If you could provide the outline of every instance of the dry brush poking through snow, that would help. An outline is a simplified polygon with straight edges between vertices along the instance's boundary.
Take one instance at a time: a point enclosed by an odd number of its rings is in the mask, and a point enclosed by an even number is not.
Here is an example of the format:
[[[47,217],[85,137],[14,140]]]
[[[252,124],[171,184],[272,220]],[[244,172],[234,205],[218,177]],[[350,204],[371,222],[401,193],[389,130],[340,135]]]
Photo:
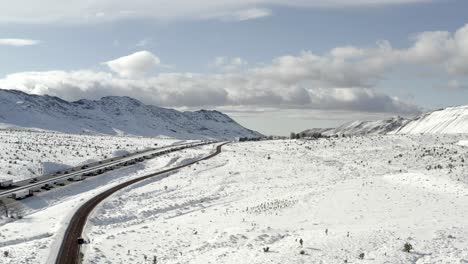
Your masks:
[[[156,259],[160,263],[342,263],[461,263],[468,260],[468,169],[468,149],[466,136],[448,135],[441,136],[429,135],[420,136],[392,135],[336,138],[312,140],[294,140],[235,143],[225,146],[222,153],[212,159],[200,162],[160,180],[150,180],[131,186],[109,198],[94,211],[86,228],[86,235],[92,242],[84,247],[85,263],[152,263]],[[25,214],[23,219],[0,225],[0,251],[9,251],[9,257],[0,257],[0,263],[46,263],[49,255],[56,250],[64,224],[77,206],[94,194],[117,183],[162,167],[171,166],[204,155],[213,150],[213,145],[151,160],[140,167],[110,173],[63,189],[59,188],[33,199],[24,201]],[[406,244],[412,245],[408,253],[404,251]]]
[[[327,139],[308,141],[270,141],[232,144],[225,147],[221,155],[158,182],[135,186],[107,200],[93,215],[86,231],[93,241],[86,248],[85,263],[146,263],[151,263],[156,256],[158,263],[337,263],[367,261],[374,263],[459,263],[468,260],[468,207],[468,176],[465,162],[468,158],[468,148],[458,143],[464,136],[412,136],[394,135]],[[406,242],[414,248],[409,252],[403,252]],[[426,169],[437,164],[439,169]]]

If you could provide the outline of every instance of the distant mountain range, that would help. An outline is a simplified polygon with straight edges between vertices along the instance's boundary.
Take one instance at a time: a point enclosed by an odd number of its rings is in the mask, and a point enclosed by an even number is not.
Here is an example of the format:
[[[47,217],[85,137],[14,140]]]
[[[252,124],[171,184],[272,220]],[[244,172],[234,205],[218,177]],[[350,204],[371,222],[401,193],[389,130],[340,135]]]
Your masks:
[[[0,90],[0,126],[4,128],[25,128],[49,130],[70,133],[83,133],[117,135],[156,136],[164,136],[185,139],[199,139],[206,138],[229,139],[240,137],[259,137],[261,134],[241,126],[228,116],[218,111],[201,110],[192,112],[188,111],[184,112],[145,104],[133,98],[112,96],[104,97],[99,100],[81,100],[73,102],[69,102],[56,97],[45,95],[32,95],[13,90]]]
[[[323,135],[331,136],[336,135],[351,135],[374,134],[385,134],[397,130],[409,122],[409,120],[398,116],[383,120],[369,121],[354,121],[346,123],[336,128],[325,128],[311,129],[301,132],[307,135],[312,135],[315,133],[319,133]]]
[[[385,134],[447,134],[468,133],[468,106],[460,106],[441,109],[429,112],[412,119],[408,119],[400,117],[393,117],[388,119],[372,121],[355,121],[346,123],[336,128],[316,128],[303,131],[301,134],[309,136],[319,133],[326,136],[341,135]]]

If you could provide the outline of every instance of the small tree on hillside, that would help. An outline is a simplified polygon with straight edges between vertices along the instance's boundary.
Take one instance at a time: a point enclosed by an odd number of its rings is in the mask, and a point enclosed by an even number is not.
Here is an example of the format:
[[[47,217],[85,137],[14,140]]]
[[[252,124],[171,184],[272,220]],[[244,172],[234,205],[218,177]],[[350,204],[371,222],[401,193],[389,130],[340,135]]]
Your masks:
[[[290,134],[290,139],[296,139],[296,133],[292,132]]]

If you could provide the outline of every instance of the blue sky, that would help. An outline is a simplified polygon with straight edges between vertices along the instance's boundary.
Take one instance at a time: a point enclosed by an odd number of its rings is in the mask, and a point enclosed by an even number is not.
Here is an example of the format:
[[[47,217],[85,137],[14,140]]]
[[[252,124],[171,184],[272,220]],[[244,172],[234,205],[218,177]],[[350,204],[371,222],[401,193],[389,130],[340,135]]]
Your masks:
[[[284,134],[312,127],[334,126],[352,119],[375,119],[399,114],[410,116],[424,110],[453,105],[468,104],[468,52],[467,1],[461,0],[432,1],[404,0],[351,1],[339,0],[332,4],[328,1],[275,1],[223,0],[225,4],[215,5],[209,1],[173,1],[169,7],[162,7],[162,1],[141,1],[134,7],[132,1],[122,1],[122,6],[114,7],[105,0],[94,6],[82,6],[83,1],[71,1],[69,5],[60,6],[57,1],[45,0],[52,8],[28,5],[28,1],[22,0],[0,14],[0,87],[34,93],[56,95],[68,100],[76,100],[81,98],[96,99],[104,95],[128,95],[152,104],[181,109],[211,108],[225,111],[246,126],[270,134]]]

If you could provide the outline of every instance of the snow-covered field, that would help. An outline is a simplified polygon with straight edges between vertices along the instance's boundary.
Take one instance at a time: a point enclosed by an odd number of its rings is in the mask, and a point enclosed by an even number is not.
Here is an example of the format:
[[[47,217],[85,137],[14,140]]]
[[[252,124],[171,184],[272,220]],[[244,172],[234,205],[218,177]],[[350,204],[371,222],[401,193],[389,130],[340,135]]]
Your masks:
[[[155,257],[161,263],[345,263],[468,263],[468,178],[465,160],[468,160],[467,148],[457,144],[460,138],[456,136],[374,136],[311,141],[276,141],[233,144],[226,147],[221,155],[158,182],[137,185],[108,199],[93,215],[86,231],[93,242],[86,248],[85,263],[153,263]],[[414,249],[410,254],[402,251],[405,243],[410,243]],[[269,247],[269,253],[262,252],[264,247]],[[364,260],[358,259],[362,252]]]
[[[29,178],[65,168],[108,158],[117,155],[121,155],[125,151],[132,152],[139,150],[167,145],[171,144],[177,141],[172,139],[162,139],[138,137],[112,136],[80,135],[67,134],[55,132],[36,131],[16,130],[0,130],[0,149],[2,150],[0,154],[0,181],[9,179],[18,180]]]
[[[467,136],[449,135],[391,135],[325,139],[309,141],[295,140],[234,143],[224,146],[221,154],[211,159],[181,170],[164,179],[150,180],[134,185],[110,197],[94,211],[86,228],[86,235],[91,241],[84,249],[84,263],[154,263],[155,257],[158,263],[413,263],[468,263],[468,155]],[[0,226],[0,251],[10,251],[10,258],[0,257],[1,263],[46,263],[60,241],[60,231],[75,208],[93,194],[116,183],[174,163],[174,156],[151,160],[140,167],[111,173],[103,178],[90,179],[73,187],[55,190],[40,197],[25,201],[25,218]],[[205,155],[214,149],[210,146],[177,154],[180,160]],[[411,244],[413,248],[409,253],[402,251],[405,243]],[[97,188],[90,192],[88,184]]]

